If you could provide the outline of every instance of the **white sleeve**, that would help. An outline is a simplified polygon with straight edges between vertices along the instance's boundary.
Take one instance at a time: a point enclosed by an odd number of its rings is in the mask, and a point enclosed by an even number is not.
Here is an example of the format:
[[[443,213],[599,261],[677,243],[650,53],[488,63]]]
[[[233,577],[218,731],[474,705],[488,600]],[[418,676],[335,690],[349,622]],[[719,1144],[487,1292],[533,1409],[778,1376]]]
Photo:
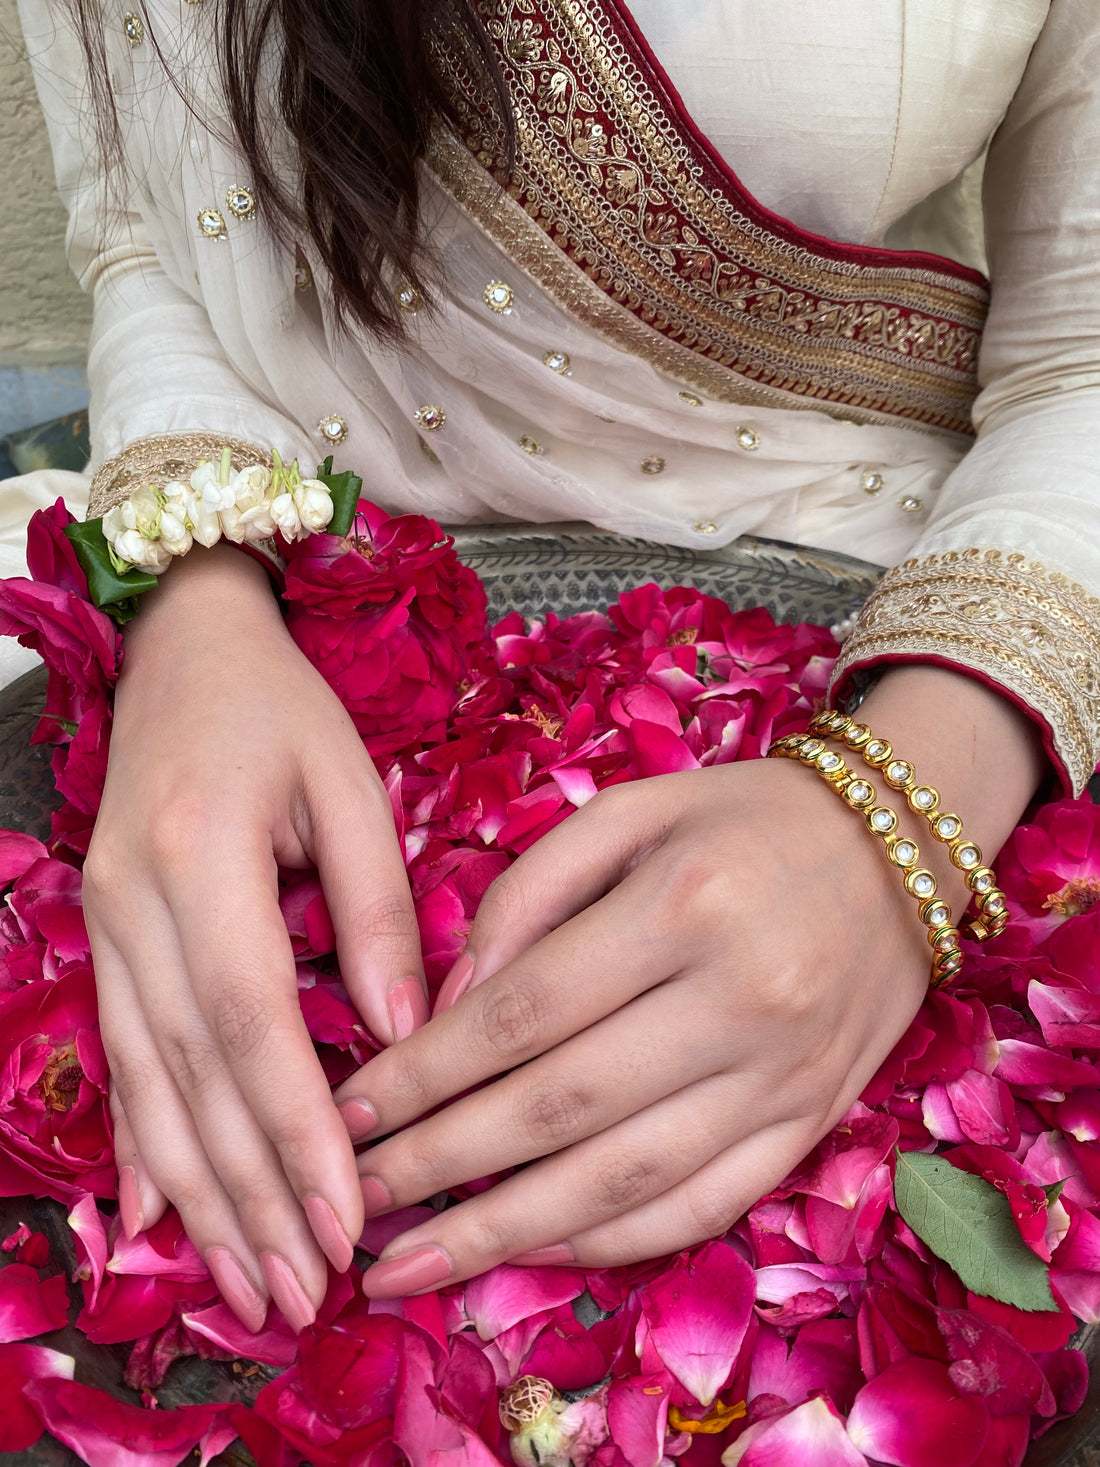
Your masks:
[[[141,136],[142,112],[120,86],[115,94],[125,140],[133,139],[134,157],[121,167],[105,164],[97,141],[86,58],[79,38],[69,25],[63,8],[43,0],[19,0],[24,34],[50,138],[59,190],[68,211],[68,259],[83,288],[93,295],[93,318],[88,367],[91,401],[92,468],[146,440],[185,434],[197,441],[236,441],[276,449],[289,458],[312,452],[299,427],[241,375],[230,360],[211,322],[196,282],[193,295],[181,285],[180,257],[175,259],[171,276],[157,250],[150,225],[158,219],[151,200],[148,218],[143,210],[140,153],[149,142]],[[104,35],[113,83],[131,71],[123,27],[111,24]]]
[[[953,665],[998,687],[1035,717],[1067,786],[1080,790],[1100,760],[1100,14],[1094,0],[1054,0],[1020,86],[991,146],[985,182],[985,212],[993,291],[980,362],[981,392],[975,405],[976,443],[944,485],[936,512],[907,561],[887,574],[868,602],[842,655],[834,686],[843,687],[857,670],[890,661],[916,659]]]

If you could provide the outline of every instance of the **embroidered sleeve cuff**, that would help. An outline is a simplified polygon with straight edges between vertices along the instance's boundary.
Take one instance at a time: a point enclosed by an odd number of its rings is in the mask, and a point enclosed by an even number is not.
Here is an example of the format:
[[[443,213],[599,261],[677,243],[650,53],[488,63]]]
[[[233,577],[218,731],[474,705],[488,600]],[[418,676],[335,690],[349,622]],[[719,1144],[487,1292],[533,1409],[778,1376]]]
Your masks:
[[[1047,750],[1067,789],[1080,793],[1100,761],[1100,602],[1064,575],[1018,553],[992,548],[940,553],[910,560],[887,572],[865,604],[835,666],[830,696],[842,696],[858,672],[877,664],[908,660],[933,661],[965,671],[998,688],[1041,725]]]
[[[186,480],[202,461],[219,460],[226,446],[231,450],[233,469],[240,469],[252,464],[271,465],[271,450],[213,432],[160,435],[137,440],[116,456],[104,462],[91,481],[87,519],[100,518],[132,495],[136,489],[148,486],[160,488],[173,481]],[[248,553],[262,559],[279,579],[285,565],[273,542],[251,542],[246,548]]]

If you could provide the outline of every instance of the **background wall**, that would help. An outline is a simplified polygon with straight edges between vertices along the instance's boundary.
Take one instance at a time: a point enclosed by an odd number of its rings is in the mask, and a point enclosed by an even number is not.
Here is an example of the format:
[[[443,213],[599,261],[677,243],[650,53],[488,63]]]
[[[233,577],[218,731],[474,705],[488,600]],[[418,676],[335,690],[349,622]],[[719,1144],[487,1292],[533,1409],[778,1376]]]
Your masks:
[[[15,0],[0,0],[0,221],[0,435],[84,404],[83,370],[90,317],[90,303],[69,273],[64,256],[65,213],[56,194],[48,143],[20,33]]]

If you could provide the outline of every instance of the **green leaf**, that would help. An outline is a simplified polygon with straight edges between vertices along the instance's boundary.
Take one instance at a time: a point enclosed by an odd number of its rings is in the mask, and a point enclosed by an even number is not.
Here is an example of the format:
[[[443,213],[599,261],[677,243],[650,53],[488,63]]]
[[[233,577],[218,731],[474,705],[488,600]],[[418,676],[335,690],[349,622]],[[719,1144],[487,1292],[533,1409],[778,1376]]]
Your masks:
[[[350,533],[362,487],[362,479],[351,471],[345,471],[339,474],[332,474],[332,459],[331,454],[318,468],[317,477],[330,491],[334,506],[333,516],[326,532],[344,538]]]
[[[74,546],[78,560],[87,577],[91,599],[96,606],[104,610],[120,623],[131,619],[137,609],[133,597],[157,587],[157,577],[136,569],[120,574],[108,543],[102,531],[102,519],[69,524],[64,531]]]
[[[1058,1307],[1050,1291],[1048,1267],[1025,1245],[1013,1220],[1008,1199],[989,1182],[953,1167],[945,1157],[905,1151],[896,1148],[895,1202],[903,1219],[932,1252],[948,1264],[971,1292],[1032,1312],[1053,1310]]]
[[[1058,1201],[1066,1184],[1066,1179],[1062,1179],[1057,1182],[1044,1187],[1048,1208]]]

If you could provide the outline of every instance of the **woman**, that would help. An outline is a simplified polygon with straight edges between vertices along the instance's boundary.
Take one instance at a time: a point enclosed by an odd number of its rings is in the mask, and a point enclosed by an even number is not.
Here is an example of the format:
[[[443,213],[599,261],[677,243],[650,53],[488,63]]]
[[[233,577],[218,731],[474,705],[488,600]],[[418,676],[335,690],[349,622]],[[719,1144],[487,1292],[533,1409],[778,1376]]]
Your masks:
[[[1100,754],[1100,286],[1096,272],[1100,31],[1088,0],[805,5],[715,0],[686,9],[648,0],[504,0],[483,6],[278,0],[268,30],[245,3],[152,0],[124,16],[25,2],[24,23],[68,203],[72,264],[94,297],[92,515],[233,445],[237,463],[270,452],[361,467],[372,499],[446,521],[586,519],[627,534],[703,548],[756,532],[894,564],[844,647],[835,689],[870,688],[859,716],[916,763],[990,854],[1047,779],[1080,790]],[[435,1287],[509,1259],[602,1265],[649,1257],[713,1235],[779,1180],[844,1112],[908,1024],[928,983],[928,944],[897,876],[820,780],[782,760],[713,768],[607,791],[530,850],[491,890],[430,1022],[415,923],[387,800],[346,714],[287,637],[264,567],[220,545],[174,565],[127,632],[106,792],[84,876],[104,1039],[113,1072],[122,1216],[132,1235],[172,1200],[241,1320],[258,1329],[270,1296],[299,1329],[315,1316],[329,1262],[346,1268],[364,1216],[513,1165],[515,1176],[391,1242],[364,1282],[377,1298]],[[319,866],[347,985],[368,1026],[391,1046],[331,1098],[297,1011],[292,954],[276,903],[276,867]],[[993,283],[978,396],[974,358],[988,302],[966,207],[990,135],[984,199]],[[959,872],[937,851],[925,853],[951,903],[967,900]],[[503,1077],[415,1125],[438,1104],[493,1076]]]

